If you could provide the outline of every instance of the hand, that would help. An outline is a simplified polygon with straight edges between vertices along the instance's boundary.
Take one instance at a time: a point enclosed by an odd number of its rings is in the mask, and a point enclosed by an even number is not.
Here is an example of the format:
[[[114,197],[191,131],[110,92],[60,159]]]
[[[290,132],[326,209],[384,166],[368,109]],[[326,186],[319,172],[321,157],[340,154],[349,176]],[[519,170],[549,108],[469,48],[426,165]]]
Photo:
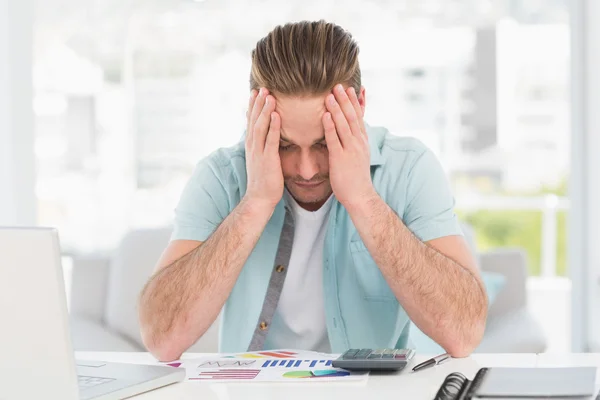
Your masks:
[[[363,120],[363,114],[354,89],[350,87],[345,92],[343,86],[338,84],[333,88],[333,94],[329,94],[325,100],[327,111],[323,116],[323,122],[329,155],[329,172],[332,189],[336,197],[347,209],[354,204],[369,200],[376,194],[370,175],[370,154],[368,140]]]
[[[275,98],[269,94],[267,89],[261,88],[259,92],[253,90],[249,101],[249,106],[247,114],[248,121],[245,145],[246,154],[247,186],[246,198],[273,209],[283,196],[284,182],[279,153],[281,118],[275,110]]]

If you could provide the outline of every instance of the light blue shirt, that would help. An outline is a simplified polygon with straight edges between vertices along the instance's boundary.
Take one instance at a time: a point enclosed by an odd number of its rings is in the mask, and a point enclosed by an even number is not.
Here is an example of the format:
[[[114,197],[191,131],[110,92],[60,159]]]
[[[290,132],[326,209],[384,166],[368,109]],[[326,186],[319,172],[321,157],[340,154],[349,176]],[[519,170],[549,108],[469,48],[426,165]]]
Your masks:
[[[399,303],[361,239],[345,208],[334,198],[329,218],[323,255],[323,267],[324,303],[328,335],[333,353],[341,353],[350,348],[406,348],[411,320]],[[454,210],[454,200],[445,174],[435,155],[417,139],[391,135],[385,128],[368,126],[372,182],[377,192],[419,239],[426,241],[450,235],[462,235]],[[205,241],[239,203],[246,191],[247,182],[244,141],[231,147],[219,149],[199,162],[183,193],[177,208],[172,240],[188,240]],[[281,199],[258,242],[243,268],[223,310],[219,342],[220,352],[241,352],[247,350],[256,328],[273,268],[285,214],[285,201]]]

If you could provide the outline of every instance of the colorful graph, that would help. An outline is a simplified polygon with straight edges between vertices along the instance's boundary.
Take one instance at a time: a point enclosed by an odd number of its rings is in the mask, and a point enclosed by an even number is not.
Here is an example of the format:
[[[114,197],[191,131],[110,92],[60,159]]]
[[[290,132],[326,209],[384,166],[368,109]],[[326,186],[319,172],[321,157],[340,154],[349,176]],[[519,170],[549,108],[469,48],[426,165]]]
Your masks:
[[[262,371],[258,369],[217,369],[219,370],[205,371],[200,372],[198,377],[190,377],[189,380],[251,380],[255,378]]]
[[[311,378],[328,378],[349,376],[350,372],[346,371],[330,370],[316,370],[312,371],[295,371],[285,372],[283,375],[284,378],[304,379]]]
[[[283,358],[281,359],[289,358],[294,358],[298,353],[286,351],[262,351],[260,352],[242,353],[231,356],[224,357],[226,358],[253,358],[257,359],[264,358]]]

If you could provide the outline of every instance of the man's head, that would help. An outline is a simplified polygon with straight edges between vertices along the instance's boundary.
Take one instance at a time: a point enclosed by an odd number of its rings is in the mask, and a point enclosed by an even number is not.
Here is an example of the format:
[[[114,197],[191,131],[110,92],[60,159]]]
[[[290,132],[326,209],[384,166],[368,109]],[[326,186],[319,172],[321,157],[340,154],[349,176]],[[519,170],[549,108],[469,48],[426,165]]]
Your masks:
[[[361,85],[361,77],[358,59],[359,48],[349,33],[336,25],[322,21],[314,22],[305,21],[277,27],[257,43],[252,53],[252,66],[250,80],[251,89],[267,88],[277,100],[276,110],[281,118],[280,158],[286,186],[295,199],[305,208],[311,210],[318,209],[332,193],[329,177],[329,162],[322,121],[323,114],[327,111],[325,105],[325,99],[335,85],[339,83],[356,91],[360,104],[364,112],[365,100],[365,92]]]

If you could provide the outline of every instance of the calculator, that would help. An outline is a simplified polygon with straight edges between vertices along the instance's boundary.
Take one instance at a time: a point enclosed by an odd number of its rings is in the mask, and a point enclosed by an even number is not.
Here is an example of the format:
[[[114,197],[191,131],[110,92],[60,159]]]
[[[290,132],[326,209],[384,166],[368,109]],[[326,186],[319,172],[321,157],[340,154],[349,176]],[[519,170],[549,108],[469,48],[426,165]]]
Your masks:
[[[341,368],[349,370],[400,370],[404,368],[415,355],[414,349],[349,349],[338,358],[332,361],[332,367]]]

